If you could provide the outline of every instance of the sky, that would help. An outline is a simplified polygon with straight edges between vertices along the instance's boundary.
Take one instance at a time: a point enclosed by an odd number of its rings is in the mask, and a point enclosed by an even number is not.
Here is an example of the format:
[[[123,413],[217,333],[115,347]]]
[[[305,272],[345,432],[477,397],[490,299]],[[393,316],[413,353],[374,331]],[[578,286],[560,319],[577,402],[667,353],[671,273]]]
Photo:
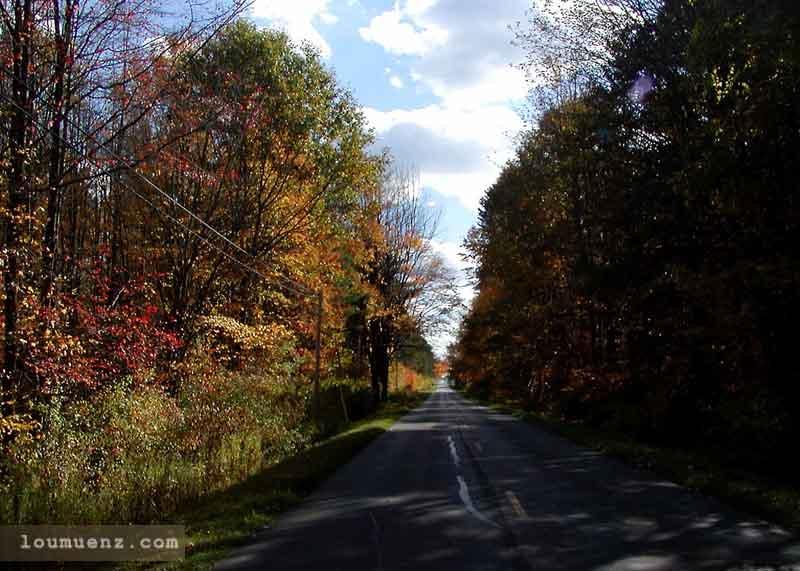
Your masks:
[[[464,237],[475,221],[481,196],[495,180],[503,164],[513,155],[513,138],[524,126],[519,113],[529,89],[523,72],[513,64],[521,63],[523,52],[512,44],[514,36],[511,26],[526,19],[527,0],[256,0],[250,15],[256,24],[284,29],[295,41],[307,41],[316,46],[342,85],[350,88],[377,136],[376,151],[388,146],[399,165],[417,170],[427,206],[442,212],[438,234],[432,245],[466,278],[460,252]],[[452,337],[452,333],[444,333],[430,340],[440,355]],[[473,295],[470,286],[461,288],[466,302]]]

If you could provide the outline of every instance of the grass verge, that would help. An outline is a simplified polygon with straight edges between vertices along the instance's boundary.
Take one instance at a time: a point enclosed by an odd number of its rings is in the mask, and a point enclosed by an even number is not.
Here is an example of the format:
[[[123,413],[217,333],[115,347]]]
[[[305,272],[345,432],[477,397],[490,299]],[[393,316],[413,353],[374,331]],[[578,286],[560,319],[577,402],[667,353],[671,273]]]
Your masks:
[[[778,524],[795,532],[800,532],[800,490],[769,477],[748,471],[720,460],[713,452],[705,451],[659,447],[640,442],[624,434],[596,427],[583,422],[526,410],[516,401],[496,401],[481,399],[462,393],[466,397],[486,405],[496,411],[506,413],[542,427],[579,444],[609,455],[639,468],[644,468],[685,487],[722,500],[730,505]]]
[[[204,498],[201,503],[175,514],[174,523],[186,525],[187,551],[185,560],[168,564],[155,564],[129,563],[116,568],[129,570],[138,569],[208,569],[231,550],[252,540],[255,533],[265,528],[279,515],[299,502],[373,440],[385,432],[394,422],[417,406],[429,395],[428,391],[395,395],[370,417],[351,424],[347,429],[314,445],[294,456],[267,468],[243,482]]]

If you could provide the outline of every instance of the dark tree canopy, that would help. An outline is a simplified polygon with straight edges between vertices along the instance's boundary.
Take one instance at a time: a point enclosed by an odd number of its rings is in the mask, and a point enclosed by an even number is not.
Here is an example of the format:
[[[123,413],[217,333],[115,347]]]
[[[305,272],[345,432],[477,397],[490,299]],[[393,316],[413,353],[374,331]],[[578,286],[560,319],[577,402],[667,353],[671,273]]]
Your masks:
[[[519,38],[531,51],[531,71],[548,61],[556,70],[534,95],[541,113],[482,202],[479,219],[466,244],[474,262],[478,293],[449,357],[454,378],[478,392],[513,395],[536,407],[606,423],[640,435],[673,442],[722,441],[748,450],[754,458],[778,460],[775,451],[797,440],[800,429],[794,410],[800,402],[800,387],[793,376],[793,339],[800,315],[797,182],[800,170],[800,19],[794,2],[709,0],[625,1],[617,2],[575,2],[575,10],[557,17],[559,26],[542,26],[543,9]],[[613,3],[615,24],[587,38],[563,33],[591,21],[607,21]],[[591,55],[591,67],[574,63]],[[546,52],[547,46],[562,45],[571,48]],[[561,35],[548,44],[546,33]]]

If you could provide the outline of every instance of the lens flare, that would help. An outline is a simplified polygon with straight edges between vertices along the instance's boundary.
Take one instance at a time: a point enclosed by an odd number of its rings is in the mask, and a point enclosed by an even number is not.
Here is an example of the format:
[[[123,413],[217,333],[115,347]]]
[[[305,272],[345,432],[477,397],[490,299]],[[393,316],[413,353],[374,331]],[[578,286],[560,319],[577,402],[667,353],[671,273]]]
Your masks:
[[[654,88],[654,81],[652,77],[645,73],[639,73],[628,92],[628,95],[631,100],[637,103],[643,103],[648,95]]]

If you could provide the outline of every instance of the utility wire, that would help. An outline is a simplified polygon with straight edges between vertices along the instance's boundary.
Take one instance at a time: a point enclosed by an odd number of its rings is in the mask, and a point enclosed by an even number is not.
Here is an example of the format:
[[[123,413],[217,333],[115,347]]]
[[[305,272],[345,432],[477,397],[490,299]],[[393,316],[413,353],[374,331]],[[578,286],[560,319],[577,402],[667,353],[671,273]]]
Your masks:
[[[142,180],[159,194],[198,223],[212,234],[252,260],[257,261],[255,257],[227,237],[198,215],[185,206],[177,199],[140,172],[128,160],[112,150],[108,146],[89,133],[82,127],[65,116],[63,121],[78,131],[82,136],[91,141],[100,149],[105,151]],[[269,283],[276,283],[264,274],[221,249],[199,233],[193,230],[171,215],[162,211],[152,202],[120,180],[118,182],[125,188],[147,203],[153,208],[200,239],[205,243],[229,259],[257,275]],[[304,285],[281,274],[275,274],[275,278],[282,281],[284,287],[300,295],[309,296],[316,293]],[[4,93],[0,93],[5,100],[19,110],[42,129],[47,130],[32,114],[10,98]],[[72,144],[59,134],[59,140],[74,151],[79,156],[83,155]],[[16,80],[4,66],[0,66],[0,71],[12,80]],[[99,166],[96,159],[85,157]],[[30,89],[29,84],[25,87]]]
[[[294,281],[278,274],[275,275],[285,281],[280,285],[255,268],[243,262],[223,249],[195,230],[191,228],[175,217],[159,208],[154,203],[120,179],[118,179],[119,184],[168,219],[195,236],[207,245],[231,261],[261,278],[267,282],[287,289],[301,296],[308,296],[314,292]],[[173,204],[179,206],[181,210],[190,214],[192,218],[202,223],[203,227],[212,231],[216,236],[220,237],[227,243],[234,245],[236,249],[255,259],[255,258],[230,240],[172,197],[143,175],[131,167],[127,167],[133,172],[137,174],[146,181],[162,195],[168,197]],[[0,97],[23,113],[40,128],[44,127],[33,115],[4,93],[0,93]],[[82,154],[68,141],[59,135],[59,140],[79,155]],[[98,166],[97,159],[87,158]],[[5,69],[0,66],[0,70],[7,73]]]
[[[210,224],[182,204],[173,196],[162,189],[150,179],[136,169],[135,165],[109,148],[107,144],[100,141],[81,126],[70,120],[69,115],[64,115],[63,119],[65,123],[76,129],[82,136],[91,141],[99,148],[104,150],[129,170],[142,179],[146,184],[154,189],[167,200],[191,217],[215,236],[221,239],[239,252],[256,262],[256,257],[245,250],[224,235]],[[170,215],[162,212],[152,202],[147,201],[152,207],[183,227],[230,259],[235,260],[237,264],[243,265],[267,281],[273,283],[264,274],[245,264],[214,246],[204,237],[192,230]],[[314,291],[297,281],[280,274],[275,274],[275,278],[283,281],[286,287],[301,295],[315,295]],[[191,54],[192,57],[231,21],[231,17],[226,17],[201,44],[199,48]],[[232,11],[232,15],[240,14],[254,4],[254,0],[244,0],[236,9]],[[3,94],[4,98],[21,111],[32,121],[41,127],[40,123],[26,110],[22,108]],[[11,75],[5,66],[0,66],[0,71],[13,81],[20,81]],[[60,140],[74,151],[79,156],[83,155],[67,141],[59,135]],[[129,190],[144,200],[142,195],[123,184]],[[24,82],[25,88],[31,91],[30,83]]]
[[[88,133],[80,126],[71,121],[68,116],[64,116],[65,124],[73,126],[79,133],[115,158],[166,199],[188,215],[202,226],[236,250],[257,261],[255,257],[233,242],[167,192],[137,170],[133,165]],[[284,282],[282,287],[306,297],[313,295],[317,297],[317,311],[315,345],[315,370],[313,387],[314,419],[319,422],[320,398],[320,366],[323,310],[324,304],[322,290],[315,292],[296,281],[276,273],[275,275]],[[196,236],[206,244],[226,257],[269,283],[277,284],[261,272],[230,254],[168,213],[162,212],[154,203],[120,180],[120,184],[139,198],[172,221]],[[1,91],[0,96],[24,114],[33,123],[42,128],[41,124],[31,113]],[[66,138],[59,134],[58,139],[79,156],[83,156]],[[17,81],[4,66],[0,65],[0,70],[13,81]],[[86,155],[87,159],[93,162],[99,167],[97,160]],[[26,85],[26,89],[30,90],[30,85]],[[212,36],[220,29],[219,27]]]

